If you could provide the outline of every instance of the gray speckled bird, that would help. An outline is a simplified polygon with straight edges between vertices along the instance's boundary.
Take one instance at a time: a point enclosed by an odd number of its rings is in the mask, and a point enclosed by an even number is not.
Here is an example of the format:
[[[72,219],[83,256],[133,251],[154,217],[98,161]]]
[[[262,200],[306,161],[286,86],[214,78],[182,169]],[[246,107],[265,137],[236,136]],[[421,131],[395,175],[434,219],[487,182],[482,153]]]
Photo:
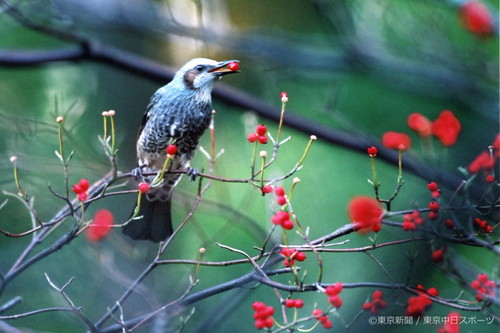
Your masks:
[[[172,143],[177,146],[177,152],[172,162],[171,170],[184,169],[191,170],[189,164],[194,154],[200,138],[209,125],[212,111],[211,94],[214,83],[223,75],[237,72],[237,60],[224,61],[220,62],[204,58],[197,58],[189,61],[176,73],[172,81],[158,90],[152,97],[142,121],[137,142],[138,173],[152,171],[157,171],[161,169],[166,158],[165,148]],[[123,233],[134,239],[143,239],[158,242],[167,239],[173,232],[171,217],[171,198],[172,190],[180,180],[181,174],[166,174],[161,187],[152,188],[146,195],[146,200],[142,200],[138,216],[143,218],[131,222],[123,228]],[[147,177],[145,181],[152,181],[151,177]]]

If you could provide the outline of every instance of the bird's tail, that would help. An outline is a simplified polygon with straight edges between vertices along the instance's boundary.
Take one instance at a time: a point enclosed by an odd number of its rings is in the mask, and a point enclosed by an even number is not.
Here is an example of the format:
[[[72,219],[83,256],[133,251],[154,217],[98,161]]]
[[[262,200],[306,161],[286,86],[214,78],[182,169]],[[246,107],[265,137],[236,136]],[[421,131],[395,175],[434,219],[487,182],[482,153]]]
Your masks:
[[[143,217],[136,220],[134,220],[122,228],[124,234],[136,240],[149,240],[155,242],[165,241],[173,232],[171,216],[171,200],[169,197],[167,201],[157,200],[152,201],[148,200],[141,200],[139,212],[137,216],[141,216]]]

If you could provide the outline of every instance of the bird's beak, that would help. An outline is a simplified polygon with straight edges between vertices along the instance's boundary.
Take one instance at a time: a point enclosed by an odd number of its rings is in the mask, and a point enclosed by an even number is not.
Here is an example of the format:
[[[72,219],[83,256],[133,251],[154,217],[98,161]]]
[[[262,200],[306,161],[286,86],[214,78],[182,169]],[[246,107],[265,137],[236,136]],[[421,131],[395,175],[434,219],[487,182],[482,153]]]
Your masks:
[[[209,72],[214,74],[218,76],[220,76],[233,73],[239,73],[239,61],[237,60],[227,60],[229,61],[224,61],[220,62],[214,67],[207,72]]]

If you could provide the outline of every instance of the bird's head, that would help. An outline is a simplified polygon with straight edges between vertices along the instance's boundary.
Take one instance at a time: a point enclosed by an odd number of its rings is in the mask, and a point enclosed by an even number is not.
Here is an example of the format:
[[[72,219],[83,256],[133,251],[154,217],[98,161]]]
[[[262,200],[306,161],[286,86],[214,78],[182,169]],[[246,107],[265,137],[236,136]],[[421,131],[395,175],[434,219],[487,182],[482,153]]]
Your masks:
[[[193,90],[211,90],[214,82],[224,75],[234,73],[238,73],[239,64],[239,60],[233,60],[218,62],[217,61],[205,58],[195,58],[186,63],[176,74],[174,79],[183,84],[187,88]]]

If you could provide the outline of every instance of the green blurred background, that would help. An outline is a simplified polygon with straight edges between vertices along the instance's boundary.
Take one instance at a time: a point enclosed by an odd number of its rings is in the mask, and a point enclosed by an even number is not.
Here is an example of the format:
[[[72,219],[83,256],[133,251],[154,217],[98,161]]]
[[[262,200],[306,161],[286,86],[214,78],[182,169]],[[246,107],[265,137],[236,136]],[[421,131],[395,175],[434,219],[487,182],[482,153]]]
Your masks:
[[[498,29],[492,37],[478,38],[464,29],[458,18],[458,1],[373,0],[335,1],[235,1],[145,1],[12,1],[29,19],[101,41],[174,68],[195,57],[241,60],[241,74],[225,77],[222,83],[237,88],[280,108],[280,91],[289,92],[288,111],[338,131],[372,137],[375,146],[383,133],[390,130],[410,133],[405,120],[411,112],[420,112],[432,120],[444,109],[453,110],[463,126],[457,145],[445,149],[435,140],[432,154],[424,150],[415,134],[412,152],[425,162],[455,174],[490,144],[498,131]],[[48,192],[47,184],[63,193],[63,170],[53,151],[58,148],[55,116],[64,115],[66,149],[75,153],[70,165],[70,185],[85,177],[94,182],[110,170],[97,136],[102,134],[102,110],[115,109],[121,171],[130,171],[135,165],[135,140],[137,128],[150,97],[162,83],[95,62],[54,63],[37,67],[0,67],[0,184],[5,191],[15,192],[9,156],[17,155],[22,187],[35,198],[35,206],[41,218],[47,220],[65,203]],[[10,312],[18,313],[40,308],[65,305],[61,297],[47,285],[45,272],[60,286],[74,276],[75,280],[65,291],[92,321],[98,320],[156,255],[156,244],[126,240],[117,229],[104,242],[92,244],[82,237],[22,273],[3,291],[0,304],[20,294],[24,301]],[[163,257],[195,259],[201,246],[207,249],[204,260],[242,259],[238,255],[216,247],[216,241],[255,255],[268,230],[272,207],[270,197],[262,197],[249,185],[214,182],[197,212]],[[323,142],[319,137],[298,175],[301,179],[292,201],[302,224],[310,227],[311,238],[317,238],[347,223],[346,205],[354,195],[373,195],[367,180],[371,175],[367,154]],[[186,325],[185,332],[254,332],[251,303],[258,299],[276,307],[279,301],[269,287],[251,285],[210,298],[195,305],[196,311]],[[256,123],[265,122],[272,133],[276,133],[277,125],[246,110],[214,100],[217,148],[225,151],[216,164],[215,173],[225,177],[248,178],[252,147],[245,139]],[[429,259],[429,244],[424,242],[384,248],[373,252],[396,281],[437,287],[444,298],[458,297],[461,287],[441,272]],[[148,312],[181,296],[195,268],[191,266],[171,265],[158,267],[124,306],[125,316]],[[325,282],[391,282],[374,261],[362,253],[324,254]],[[72,44],[25,28],[3,12],[0,16],[0,48],[5,49],[50,49]],[[80,332],[86,329],[72,314],[54,312],[8,322],[27,332]],[[490,274],[499,260],[485,251],[457,245],[450,250],[471,281],[479,271]],[[291,137],[267,175],[278,177],[292,168],[299,159],[311,133],[301,133],[285,127],[284,134]],[[429,198],[425,180],[405,172],[405,185],[392,206],[394,211],[426,206]],[[202,267],[196,291],[237,277],[252,270],[250,264],[218,268]],[[29,215],[19,202],[9,197],[9,204],[1,210],[0,228],[15,232],[30,229]],[[350,331],[391,332],[435,332],[440,325],[369,326],[366,312],[355,321]],[[136,197],[121,196],[99,201],[88,209],[89,218],[99,208],[110,208],[119,223],[127,219]],[[345,322],[351,321],[373,289],[362,288],[343,291],[344,306],[338,312]],[[0,237],[0,271],[7,270],[30,240]],[[183,179],[175,196],[174,217],[179,222],[189,210],[198,185]],[[382,161],[376,161],[382,196],[389,197],[396,183],[397,168]],[[162,327],[179,328],[179,316],[188,316],[190,308],[172,318],[162,318],[142,329],[145,333]],[[387,290],[386,299],[392,305],[380,315],[403,315],[405,300]],[[309,316],[315,302],[324,309],[327,298],[316,293],[297,295],[307,303],[300,315]],[[383,227],[377,239],[382,242],[409,236],[393,228]],[[302,268],[308,271],[307,283],[314,282],[318,267],[311,253]],[[462,326],[462,332],[496,332],[499,326],[480,324]],[[348,247],[369,245],[368,236],[348,235]],[[435,303],[426,314],[444,317],[451,309]],[[48,238],[54,240],[72,227],[70,219]],[[191,165],[208,169],[206,158],[199,152]],[[334,331],[342,331],[343,322],[334,315]],[[495,0],[485,3],[493,14],[499,10]],[[462,312],[463,316],[485,319],[483,314]],[[408,256],[416,254],[417,260],[411,271]],[[210,141],[206,134],[200,143],[208,149]],[[290,275],[275,278],[287,284]],[[300,238],[291,233],[291,241],[300,242]],[[466,293],[463,297],[472,301],[474,296]],[[289,189],[291,179],[282,183]]]

